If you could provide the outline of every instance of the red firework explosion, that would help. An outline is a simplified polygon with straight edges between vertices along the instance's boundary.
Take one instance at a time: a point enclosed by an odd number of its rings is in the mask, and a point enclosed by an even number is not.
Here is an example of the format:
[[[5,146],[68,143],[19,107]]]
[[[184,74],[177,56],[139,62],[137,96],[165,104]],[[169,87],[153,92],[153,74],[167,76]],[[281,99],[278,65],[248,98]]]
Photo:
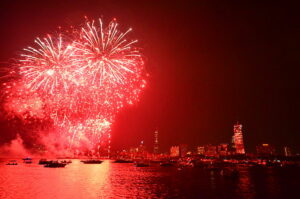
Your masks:
[[[119,31],[118,24],[114,21],[110,22],[108,26],[104,26],[101,19],[97,22],[88,22],[71,35],[48,36],[44,38],[36,38],[34,46],[25,48],[18,63],[18,80],[11,82],[4,83],[5,89],[5,109],[9,114],[22,119],[25,123],[34,120],[51,120],[52,129],[69,139],[65,146],[79,148],[86,142],[93,146],[101,142],[104,136],[110,138],[110,127],[118,111],[126,104],[132,104],[138,100],[141,91],[146,83],[143,77],[144,65],[141,54],[134,45],[138,40],[127,40],[127,35],[132,29],[123,32]]]

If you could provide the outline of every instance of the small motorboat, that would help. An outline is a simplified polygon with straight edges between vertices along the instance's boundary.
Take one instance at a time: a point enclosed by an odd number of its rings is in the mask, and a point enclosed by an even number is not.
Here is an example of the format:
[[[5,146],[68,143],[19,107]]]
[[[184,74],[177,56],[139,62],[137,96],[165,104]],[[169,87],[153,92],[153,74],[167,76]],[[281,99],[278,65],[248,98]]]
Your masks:
[[[66,165],[67,164],[56,161],[51,161],[51,162],[47,164],[46,163],[44,167],[53,168],[62,168],[66,166]]]
[[[51,160],[44,159],[40,159],[38,164],[43,165],[48,164],[52,162]]]
[[[162,162],[161,161],[160,166],[165,167],[169,167],[174,166],[171,162]]]
[[[138,167],[149,167],[149,164],[143,163],[136,163],[135,166]]]
[[[150,165],[150,164],[144,161],[138,161],[140,162],[135,162],[135,166],[138,167],[149,167]]]
[[[16,160],[12,160],[10,161],[5,165],[18,165],[17,161]]]
[[[133,161],[132,160],[118,159],[113,162],[115,163],[133,163]]]
[[[70,160],[64,160],[62,161],[61,162],[61,163],[70,164],[73,162]]]
[[[95,159],[91,159],[89,160],[84,160],[80,161],[83,162],[85,164],[100,164],[104,161]]]
[[[23,159],[24,163],[29,164],[33,163],[32,162],[32,158],[28,157],[24,158]]]
[[[183,168],[183,167],[187,168],[191,168],[194,167],[194,163],[190,161],[179,161],[178,164],[178,166]]]

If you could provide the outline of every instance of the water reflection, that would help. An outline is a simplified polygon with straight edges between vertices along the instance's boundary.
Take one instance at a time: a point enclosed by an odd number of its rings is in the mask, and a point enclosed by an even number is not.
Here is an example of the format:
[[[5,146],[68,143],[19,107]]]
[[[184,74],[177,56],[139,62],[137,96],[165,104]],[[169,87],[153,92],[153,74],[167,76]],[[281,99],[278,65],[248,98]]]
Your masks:
[[[255,194],[256,194],[253,184],[251,181],[251,177],[248,169],[242,169],[239,171],[240,175],[239,173],[238,185],[236,190],[236,194],[240,196],[242,198],[248,199],[252,199],[255,198]]]
[[[72,164],[66,166],[66,168],[45,168],[35,162],[29,165],[23,164],[15,166],[8,166],[0,162],[0,199],[6,199],[15,198],[26,199],[41,198],[45,199],[86,198],[92,199],[101,198],[237,198],[242,199],[265,198],[278,198],[278,196],[285,196],[287,193],[291,195],[297,193],[298,195],[298,188],[297,180],[293,180],[285,176],[292,176],[297,179],[300,177],[299,169],[290,174],[288,170],[279,172],[275,170],[256,170],[242,169],[238,178],[226,178],[216,171],[210,171],[199,168],[189,168],[178,170],[175,168],[162,168],[158,165],[146,168],[139,168],[135,167],[131,164],[117,164],[109,161],[105,161],[101,164],[90,165],[81,163],[79,160],[73,160]]]
[[[270,169],[265,172],[267,172],[266,181],[266,187],[270,196],[274,198],[278,197],[278,196],[280,193],[280,186],[279,186],[277,174],[275,170],[274,169]]]
[[[215,191],[216,187],[215,172],[214,171],[210,171],[210,183],[212,191]]]

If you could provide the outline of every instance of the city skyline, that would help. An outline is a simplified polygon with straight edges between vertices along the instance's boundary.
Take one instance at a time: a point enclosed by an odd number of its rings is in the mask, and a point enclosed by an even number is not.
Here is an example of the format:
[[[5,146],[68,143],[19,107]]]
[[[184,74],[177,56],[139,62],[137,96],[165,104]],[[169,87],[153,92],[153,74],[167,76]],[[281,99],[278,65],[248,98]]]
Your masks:
[[[156,129],[154,133],[153,145],[148,144],[148,149],[143,140],[141,142],[144,150],[151,154],[152,149],[153,151],[153,155],[164,154],[168,154],[172,157],[180,157],[182,153],[181,151],[181,147],[184,146],[186,152],[188,152],[194,155],[198,154],[199,155],[210,155],[214,156],[219,155],[223,156],[238,155],[247,155],[251,154],[252,155],[257,154],[255,155],[263,154],[261,155],[287,156],[285,157],[294,156],[299,156],[300,153],[294,148],[287,146],[283,143],[280,147],[275,148],[273,144],[268,142],[260,143],[256,143],[255,149],[251,151],[246,151],[244,145],[245,147],[245,142],[243,138],[242,124],[237,121],[233,126],[233,130],[231,140],[222,142],[217,144],[207,143],[200,145],[190,146],[186,144],[177,142],[169,146],[167,150],[163,151],[159,150],[158,133]],[[129,152],[133,148],[137,145],[130,146]],[[212,150],[212,154],[209,154],[209,150]]]

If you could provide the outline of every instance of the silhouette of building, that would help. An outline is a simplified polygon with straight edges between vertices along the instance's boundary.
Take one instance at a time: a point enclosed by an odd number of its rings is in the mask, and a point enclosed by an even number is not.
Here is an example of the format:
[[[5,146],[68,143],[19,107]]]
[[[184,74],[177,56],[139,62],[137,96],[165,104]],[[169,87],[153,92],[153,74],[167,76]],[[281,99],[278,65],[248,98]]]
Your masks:
[[[185,144],[181,144],[179,145],[180,157],[185,157],[187,155],[188,151],[188,146]]]
[[[141,141],[139,147],[138,146],[137,150],[139,153],[143,153],[146,152],[146,146],[144,145],[144,141]]]
[[[291,148],[286,146],[282,149],[284,149],[284,156],[288,157],[292,156]]]
[[[197,154],[200,155],[210,156],[214,157],[219,156],[226,156],[230,154],[229,149],[229,144],[223,144],[215,145],[207,144],[209,145],[202,146],[198,146],[197,149]]]
[[[157,129],[154,133],[154,145],[153,152],[154,154],[158,154],[159,152],[159,146],[158,137],[158,133]]]
[[[218,154],[221,156],[225,156],[229,154],[229,144],[219,144],[218,147]]]
[[[245,154],[244,142],[243,141],[242,125],[237,122],[238,123],[234,125],[234,134],[232,138],[233,146],[235,148],[235,152],[238,154]]]
[[[262,144],[258,146],[256,146],[257,155],[260,156],[270,156],[275,155],[275,148],[272,146],[268,144]]]
[[[217,146],[209,144],[205,146],[205,156],[217,156],[218,155],[217,150]]]

